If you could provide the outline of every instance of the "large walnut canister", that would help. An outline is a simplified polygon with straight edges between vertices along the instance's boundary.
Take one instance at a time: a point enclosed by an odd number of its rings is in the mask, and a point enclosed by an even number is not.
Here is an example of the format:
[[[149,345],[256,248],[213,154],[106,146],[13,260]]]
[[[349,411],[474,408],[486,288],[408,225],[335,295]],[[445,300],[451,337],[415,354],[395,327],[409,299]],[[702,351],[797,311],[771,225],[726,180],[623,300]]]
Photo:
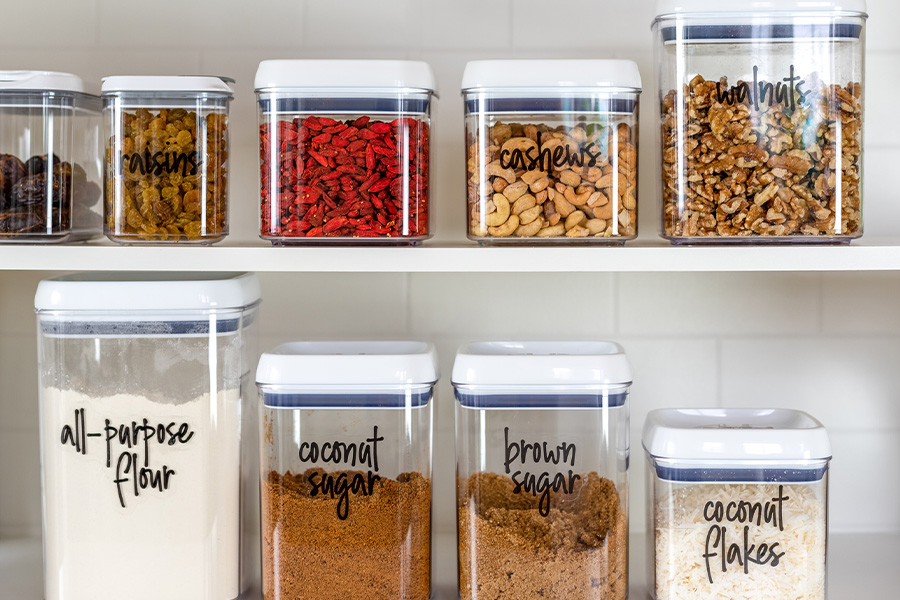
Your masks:
[[[723,3],[716,0],[661,0],[654,23],[660,91],[662,236],[676,243],[848,242],[862,235],[862,153],[863,141],[865,0],[809,2],[797,0],[755,2],[753,12],[741,3]]]

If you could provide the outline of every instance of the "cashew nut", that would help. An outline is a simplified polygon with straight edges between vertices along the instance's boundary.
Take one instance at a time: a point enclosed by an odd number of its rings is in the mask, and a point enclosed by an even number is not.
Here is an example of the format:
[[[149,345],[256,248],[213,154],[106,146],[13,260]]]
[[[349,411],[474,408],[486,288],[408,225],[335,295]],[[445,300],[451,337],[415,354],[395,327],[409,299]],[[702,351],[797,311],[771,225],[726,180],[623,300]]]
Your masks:
[[[602,219],[589,219],[585,224],[585,225],[591,234],[595,234],[602,233],[606,229],[607,225],[606,221]]]
[[[516,200],[511,210],[512,214],[517,215],[535,206],[536,200],[534,196],[530,194],[525,194]]]
[[[500,165],[499,160],[488,165],[487,170],[488,176],[499,176],[506,180],[509,184],[513,184],[517,178],[514,170],[510,168],[508,169],[503,169]]]
[[[519,237],[531,237],[538,233],[542,225],[542,221],[535,219],[529,223],[520,225],[515,231],[515,235]]]
[[[585,227],[580,226],[576,226],[566,231],[566,237],[572,238],[581,237],[586,237],[590,234],[589,230]]]
[[[587,219],[584,213],[580,211],[574,211],[566,218],[565,225],[565,229],[569,230],[576,226],[580,225],[580,224]]]
[[[508,157],[514,150],[520,150],[523,154],[532,148],[537,150],[537,143],[533,140],[527,137],[514,137],[504,142],[501,148],[501,154]]]
[[[544,228],[538,231],[537,236],[540,237],[554,237],[563,235],[565,232],[565,227],[561,224],[556,225]]]
[[[520,224],[524,225],[532,222],[536,220],[541,214],[543,210],[541,206],[535,206],[531,208],[524,211],[518,215],[520,220]]]
[[[488,228],[488,232],[491,236],[498,237],[506,237],[512,234],[519,226],[519,217],[511,214],[506,222],[499,226],[491,227]]]
[[[485,217],[485,223],[490,227],[495,227],[504,224],[508,219],[510,215],[510,205],[505,195],[498,193],[493,195],[492,200],[496,207],[496,211],[489,214]]]
[[[528,185],[522,181],[516,181],[515,183],[509,184],[503,191],[505,197],[511,202],[513,202],[528,191]]]

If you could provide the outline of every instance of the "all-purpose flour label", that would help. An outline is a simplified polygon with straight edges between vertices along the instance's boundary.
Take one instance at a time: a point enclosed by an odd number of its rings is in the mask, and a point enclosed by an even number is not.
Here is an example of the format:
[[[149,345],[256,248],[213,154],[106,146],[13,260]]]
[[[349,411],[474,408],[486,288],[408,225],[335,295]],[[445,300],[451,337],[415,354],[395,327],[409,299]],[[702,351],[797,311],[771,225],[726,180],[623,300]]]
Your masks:
[[[42,442],[44,472],[46,597],[50,599],[93,600],[115,596],[136,600],[231,600],[239,595],[240,551],[240,396],[237,390],[202,396],[183,403],[156,402],[139,395],[92,397],[76,392],[54,389],[43,389]]]
[[[76,452],[86,456],[90,452],[105,452],[105,467],[111,471],[112,479],[120,504],[125,509],[127,496],[139,497],[144,490],[167,491],[177,471],[166,464],[157,464],[157,454],[164,455],[166,446],[185,445],[196,436],[188,422],[173,421],[156,423],[145,417],[124,424],[107,418],[93,418],[92,423],[98,424],[92,429],[88,429],[87,408],[76,408],[71,423],[64,424],[60,435],[61,444],[72,448]],[[102,420],[102,428],[98,426]]]

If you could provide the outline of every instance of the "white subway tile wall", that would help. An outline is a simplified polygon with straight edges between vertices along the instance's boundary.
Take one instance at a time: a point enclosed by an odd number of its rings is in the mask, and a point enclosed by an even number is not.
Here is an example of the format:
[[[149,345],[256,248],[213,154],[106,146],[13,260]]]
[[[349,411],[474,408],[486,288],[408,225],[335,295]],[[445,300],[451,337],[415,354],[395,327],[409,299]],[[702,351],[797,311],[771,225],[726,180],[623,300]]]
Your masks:
[[[455,531],[454,490],[453,398],[449,380],[455,349],[465,341],[506,338],[614,339],[624,343],[637,373],[632,396],[632,530],[644,530],[644,461],[639,439],[643,418],[653,408],[679,406],[781,406],[809,410],[831,428],[834,445],[831,524],[833,531],[900,531],[899,480],[877,467],[900,456],[900,307],[900,274],[535,274],[314,274],[262,275],[265,303],[261,320],[261,350],[292,339],[417,338],[437,342],[443,376],[437,395],[435,454],[435,522],[438,532]],[[656,239],[656,87],[650,27],[654,2],[576,1],[557,6],[530,0],[449,1],[277,0],[254,4],[235,0],[141,3],[130,0],[43,0],[7,7],[6,20],[17,23],[0,38],[0,69],[66,70],[96,81],[103,75],[197,73],[227,75],[237,79],[232,115],[231,224],[235,241],[257,240],[258,192],[256,113],[252,81],[258,61],[269,58],[406,58],[426,60],[434,66],[441,96],[433,117],[432,223],[437,241],[464,241],[463,127],[459,84],[465,61],[481,58],[634,58],[641,68],[645,88],[641,130],[641,239]],[[38,281],[49,274],[4,272],[0,274],[0,473],[0,536],[36,534],[41,530],[33,292]],[[866,237],[896,235],[900,227],[900,212],[894,175],[900,160],[900,125],[893,115],[893,100],[900,92],[893,70],[900,56],[900,4],[892,0],[869,0],[866,168]]]

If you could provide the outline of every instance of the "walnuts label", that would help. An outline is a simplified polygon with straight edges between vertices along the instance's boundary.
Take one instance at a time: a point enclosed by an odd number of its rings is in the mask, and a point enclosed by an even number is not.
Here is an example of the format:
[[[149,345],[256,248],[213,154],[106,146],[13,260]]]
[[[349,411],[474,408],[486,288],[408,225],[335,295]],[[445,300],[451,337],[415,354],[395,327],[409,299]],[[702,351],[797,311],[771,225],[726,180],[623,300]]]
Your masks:
[[[767,104],[771,107],[777,104],[789,106],[791,110],[795,110],[798,104],[806,104],[806,98],[812,92],[801,89],[807,82],[795,74],[795,66],[791,64],[789,76],[780,81],[773,83],[759,80],[759,66],[753,66],[753,83],[740,81],[737,85],[728,88],[722,81],[716,82],[716,102],[731,105],[739,104],[747,102],[751,103],[756,111],[760,111],[760,104]]]

